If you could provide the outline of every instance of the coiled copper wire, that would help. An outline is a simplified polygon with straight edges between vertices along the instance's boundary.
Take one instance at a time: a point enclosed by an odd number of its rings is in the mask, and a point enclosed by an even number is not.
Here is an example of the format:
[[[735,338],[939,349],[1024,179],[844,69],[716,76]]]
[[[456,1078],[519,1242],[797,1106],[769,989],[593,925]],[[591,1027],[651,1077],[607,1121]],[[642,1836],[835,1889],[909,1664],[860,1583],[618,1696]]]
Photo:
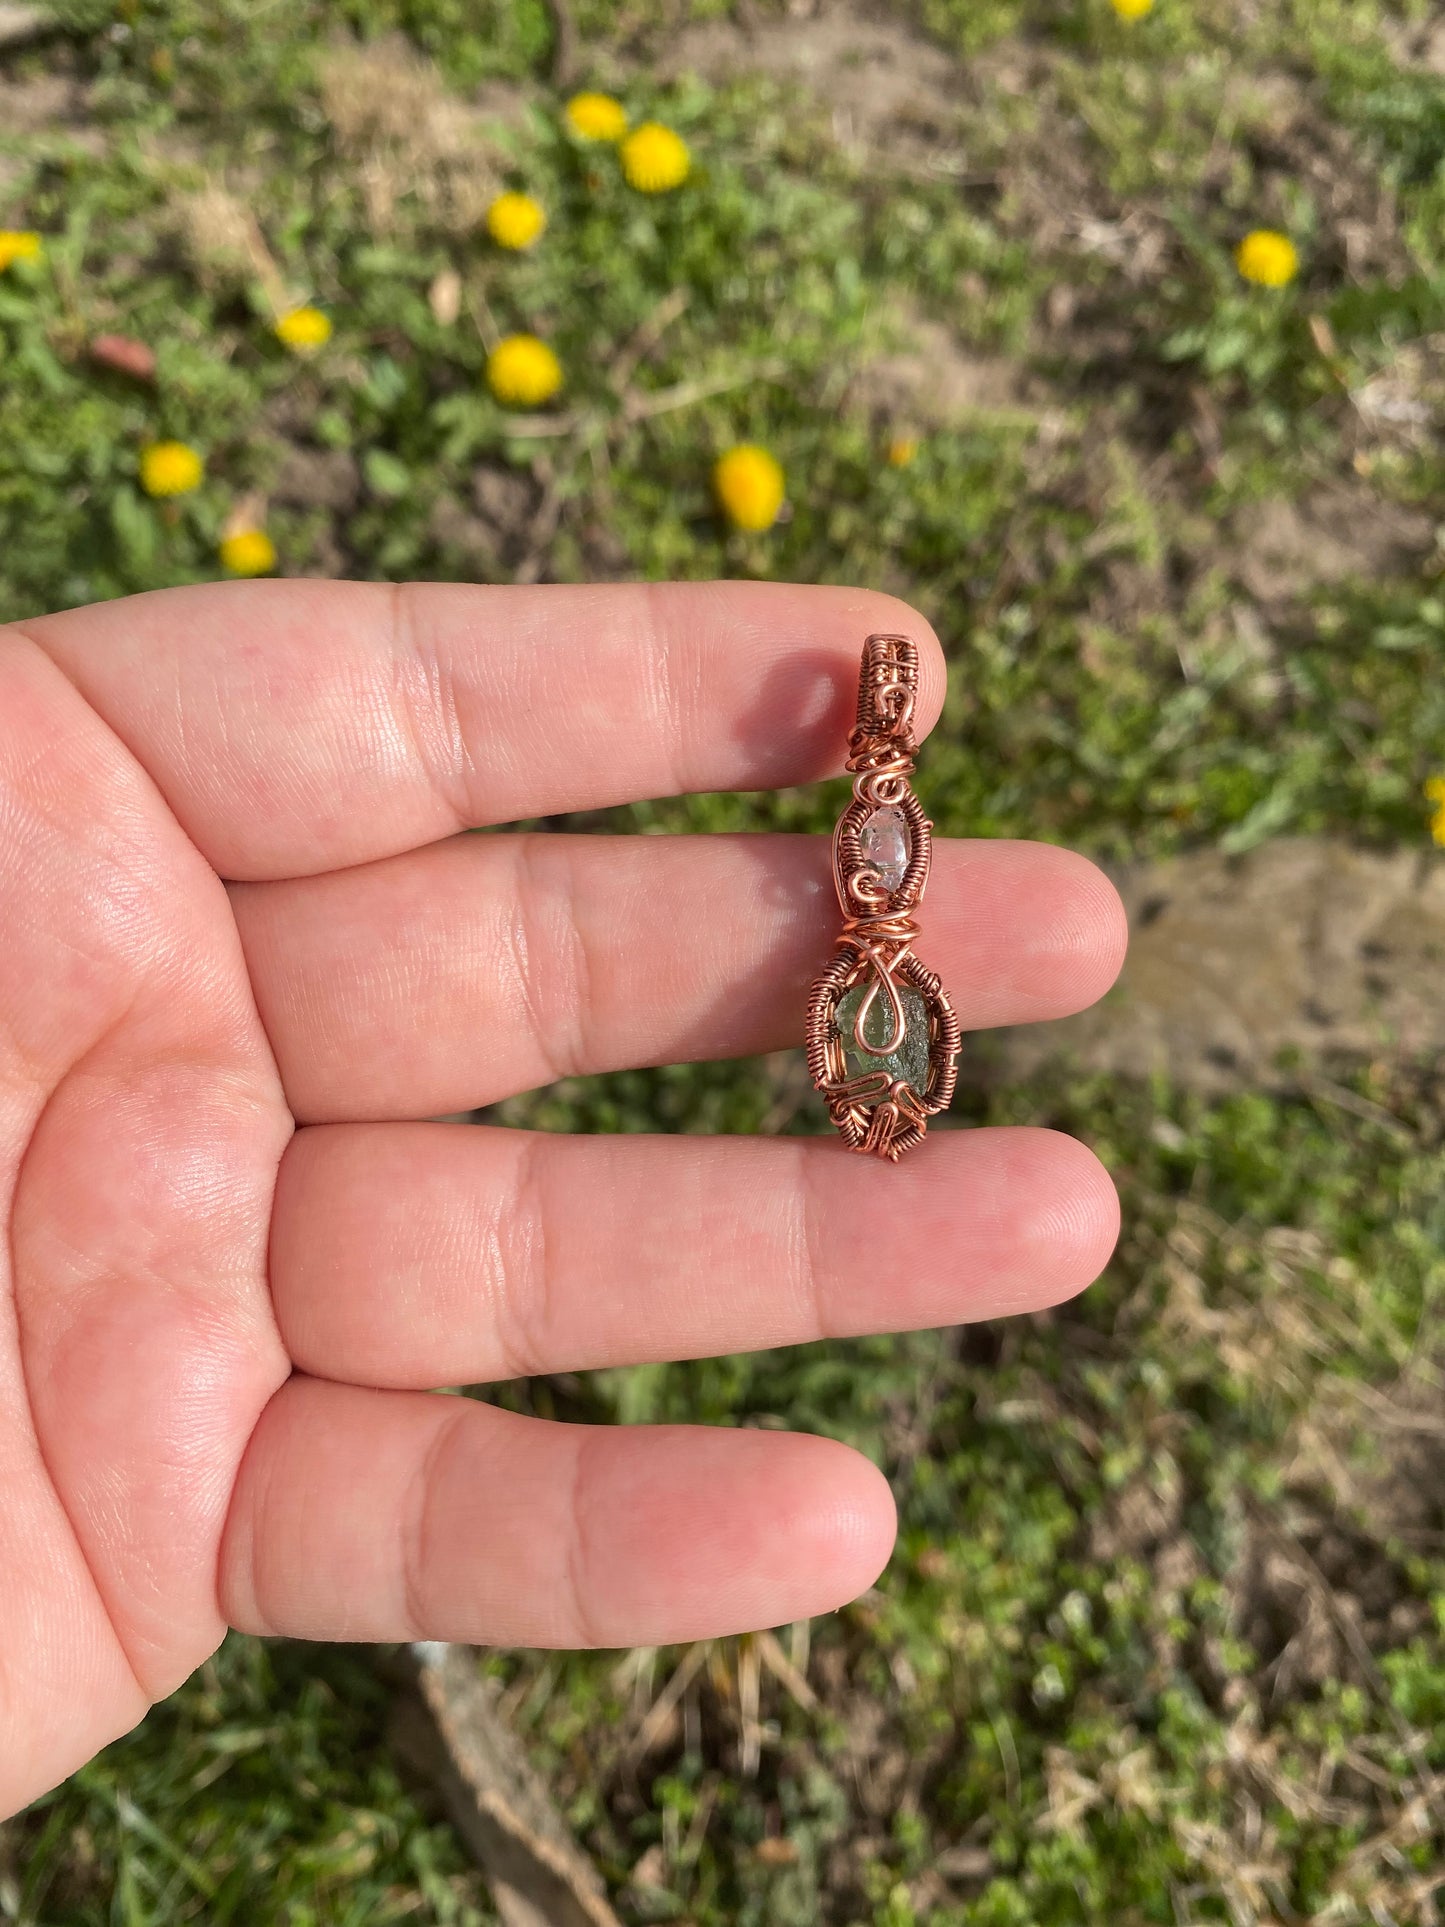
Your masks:
[[[810,1073],[849,1147],[893,1160],[924,1137],[927,1118],[948,1106],[954,1087],[961,1030],[938,978],[921,964],[911,949],[919,930],[913,915],[925,892],[931,854],[931,826],[910,786],[916,748],[913,725],[918,683],[917,647],[905,636],[871,635],[865,643],[860,671],[857,723],[850,733],[847,767],[854,777],[853,798],[836,825],[832,847],[833,878],[844,920],[835,958],[814,983],[809,1003],[806,1042]],[[908,1023],[900,986],[912,987],[922,996],[929,1016],[929,1075],[921,1095],[884,1065],[851,1075],[836,1013],[840,999],[865,978],[869,981],[852,1026],[852,1046],[865,1057],[885,1058],[901,1048]],[[911,853],[899,886],[890,893],[880,872],[863,860],[862,827],[875,808],[899,808],[908,826]],[[868,1043],[865,1026],[880,995],[889,1001],[889,1032],[879,1044]]]

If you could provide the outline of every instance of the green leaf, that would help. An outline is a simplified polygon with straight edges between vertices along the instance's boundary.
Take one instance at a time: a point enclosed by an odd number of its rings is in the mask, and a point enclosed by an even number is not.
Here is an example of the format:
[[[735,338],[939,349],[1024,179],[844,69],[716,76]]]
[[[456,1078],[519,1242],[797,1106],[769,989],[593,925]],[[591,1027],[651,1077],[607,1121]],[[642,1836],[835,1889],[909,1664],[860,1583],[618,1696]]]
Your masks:
[[[154,565],[158,543],[158,532],[155,512],[130,485],[123,483],[117,486],[110,505],[110,520],[123,560],[129,569],[142,575]]]
[[[411,472],[401,460],[387,450],[376,448],[367,451],[363,459],[363,470],[366,482],[373,493],[385,499],[397,499],[407,494],[412,486]]]

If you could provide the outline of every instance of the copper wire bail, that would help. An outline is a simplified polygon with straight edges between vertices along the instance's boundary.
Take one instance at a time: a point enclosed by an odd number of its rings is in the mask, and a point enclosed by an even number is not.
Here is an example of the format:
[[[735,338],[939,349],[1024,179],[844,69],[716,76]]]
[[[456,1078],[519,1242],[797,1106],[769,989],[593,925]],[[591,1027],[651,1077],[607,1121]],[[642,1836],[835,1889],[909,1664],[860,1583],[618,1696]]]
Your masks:
[[[832,873],[844,921],[834,957],[813,984],[808,1005],[806,1044],[810,1073],[848,1147],[892,1160],[923,1140],[928,1118],[948,1107],[955,1086],[961,1029],[938,979],[914,954],[915,912],[922,899],[929,871],[932,827],[910,786],[917,746],[913,727],[919,676],[917,646],[905,636],[874,634],[864,642],[856,723],[848,739],[854,796],[835,826]],[[906,838],[906,861],[894,883],[865,848],[870,822],[881,811],[897,812]],[[920,1083],[901,1055],[909,1044],[911,992],[914,1061],[926,1018],[927,1070]],[[842,1028],[838,1014],[841,1002],[860,985],[864,993]],[[880,1000],[887,1007],[881,1032],[873,1017]]]

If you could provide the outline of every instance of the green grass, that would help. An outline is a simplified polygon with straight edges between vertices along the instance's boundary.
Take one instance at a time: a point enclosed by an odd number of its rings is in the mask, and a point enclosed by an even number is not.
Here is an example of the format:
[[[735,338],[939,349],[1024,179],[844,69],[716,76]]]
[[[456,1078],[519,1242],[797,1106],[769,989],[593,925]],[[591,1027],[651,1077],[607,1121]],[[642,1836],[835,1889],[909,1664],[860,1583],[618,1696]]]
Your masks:
[[[1267,85],[1242,86],[1220,35],[1061,27],[1035,51],[1051,63],[1042,99],[980,96],[961,115],[966,150],[1000,171],[977,206],[945,182],[889,181],[833,150],[822,120],[766,79],[660,91],[639,71],[623,89],[635,112],[661,111],[689,136],[700,164],[692,185],[654,205],[626,190],[610,153],[580,152],[560,134],[544,91],[521,122],[481,127],[463,165],[441,140],[407,151],[327,115],[315,44],[335,12],[313,5],[290,34],[246,33],[240,12],[136,9],[129,38],[86,43],[106,147],[92,156],[65,135],[25,142],[26,218],[50,235],[48,267],[0,282],[0,609],[9,614],[213,574],[220,526],[235,501],[274,484],[293,444],[355,461],[358,498],[341,510],[277,503],[269,518],[286,566],[384,575],[507,576],[521,560],[554,576],[754,574],[886,582],[913,596],[946,637],[956,670],[954,767],[933,770],[945,827],[1055,835],[1107,852],[1329,827],[1380,837],[1415,836],[1445,723],[1445,694],[1429,671],[1445,620],[1433,561],[1318,605],[1307,592],[1273,613],[1269,675],[1232,634],[1229,519],[1336,482],[1381,509],[1436,500],[1444,476],[1436,437],[1365,433],[1350,396],[1429,329],[1445,280],[1435,252],[1442,162],[1439,87],[1386,69],[1314,33],[1302,43],[1320,65],[1294,145],[1354,220],[1392,186],[1398,226],[1373,275],[1342,273],[1339,242],[1279,141],[1266,164],[1252,153],[1279,104]],[[995,417],[936,429],[906,470],[882,461],[889,429],[856,376],[884,348],[906,351],[917,313],[945,316],[967,346],[1016,358],[1026,400]],[[488,335],[539,327],[569,369],[569,435],[522,438],[480,384]],[[337,338],[316,364],[301,368],[271,337],[265,287],[201,194],[231,184],[233,214],[254,199],[281,284],[333,312]],[[707,476],[717,450],[742,437],[773,446],[790,475],[791,520],[765,540],[728,537],[713,512]],[[488,174],[538,191],[553,216],[546,243],[523,259],[490,250],[458,214],[456,180]],[[207,453],[208,485],[176,511],[146,502],[135,482],[137,446],[154,434],[181,436]],[[1244,227],[1268,219],[1291,227],[1306,258],[1300,285],[1275,296],[1239,284],[1229,254]],[[153,343],[161,361],[154,393],[96,371],[82,352],[91,334],[118,326]],[[478,463],[521,478],[521,528],[488,545],[469,507]],[[1031,183],[1046,181],[1063,126],[1072,221],[1088,228],[1030,247]],[[488,48],[489,73],[521,74],[541,47],[521,11]],[[435,275],[454,266],[466,284],[462,317],[442,326],[425,298]],[[686,303],[622,385],[608,377],[637,335],[685,294]],[[428,14],[459,78],[482,71],[443,13]],[[384,220],[367,200],[362,164],[396,180]],[[1427,408],[1443,385],[1435,350],[1414,405]],[[1147,278],[1112,257],[1144,237]],[[1350,103],[1349,125],[1323,116],[1337,93]],[[1047,319],[1061,288],[1073,311],[1061,327]]]
[[[678,196],[646,203],[559,133],[549,11],[535,0],[351,0],[259,9],[240,0],[75,0],[63,38],[6,60],[11,83],[74,77],[92,123],[0,135],[1,220],[45,232],[46,263],[0,276],[0,617],[216,574],[216,540],[238,501],[261,498],[285,570],[474,579],[745,575],[882,584],[930,616],[950,654],[950,706],[928,752],[928,806],[948,833],[1048,836],[1115,859],[1311,830],[1425,848],[1424,779],[1443,765],[1445,586],[1428,519],[1440,497],[1445,85],[1392,52],[1427,9],[1372,0],[1168,0],[1127,30],[1102,0],[925,0],[898,12],[964,58],[933,167],[836,144],[827,107],[755,72],[663,84],[654,65],[688,20],[727,19],[725,4],[576,5],[581,72],[684,131],[698,165]],[[629,1751],[647,1706],[682,1656],[488,1659],[628,1921],[982,1927],[1199,1922],[1424,1922],[1443,1855],[1445,1552],[1435,1316],[1444,1279],[1439,1078],[1385,1063],[1346,1071],[1334,1096],[1223,1099],[1105,1084],[1066,1065],[1007,1095],[964,1094],[958,1121],[1050,1121],[1095,1144],[1122,1183],[1127,1233],[1107,1280],[1074,1308],[1002,1326],[493,1389],[510,1404],[596,1420],[688,1417],[812,1426],[853,1440],[884,1464],[901,1502],[902,1550],[875,1596],[811,1632],[812,1712],[764,1678],[761,1770],[741,1773],[738,1688],[755,1655],[721,1646],[652,1754]],[[0,1917],[39,1924],[490,1919],[480,1878],[387,1739],[389,1693],[370,1656],[233,1640],[170,1704],[0,1838]],[[619,1074],[513,1100],[501,1115],[553,1129],[816,1130],[821,1118],[786,1063]],[[564,434],[525,434],[485,394],[487,342],[515,327],[544,333],[568,368]],[[927,392],[890,404],[871,371],[942,323],[960,356],[1008,370],[1008,402],[946,416]],[[1290,504],[1310,543],[1322,500],[1348,525],[1405,532],[1250,594],[1252,532],[1264,505]],[[591,828],[827,827],[838,798],[831,790],[639,804]],[[787,469],[791,516],[764,538],[729,534],[709,498],[714,456],[741,438],[767,443]],[[430,109],[390,129],[353,49],[407,34]],[[477,236],[489,183],[538,192],[552,223],[534,255],[504,257]],[[206,453],[205,487],[171,509],[139,492],[137,449],[164,434]],[[1279,295],[1242,287],[1231,250],[1252,225],[1287,227],[1304,271]],[[269,332],[277,287],[334,317],[332,345],[302,365]],[[108,329],[148,340],[160,360],[154,389],[96,368],[85,344]],[[430,291],[446,271],[462,280],[459,318],[438,321]],[[328,490],[296,486],[297,454],[332,477]],[[908,466],[884,459],[896,434],[920,437]]]
[[[699,1691],[697,1752],[670,1735],[649,1759],[628,1757],[644,1711],[610,1657],[495,1657],[539,1759],[602,1867],[620,1884],[652,1844],[665,1846],[663,1889],[627,1917],[728,1922],[1052,1923],[1231,1919],[1257,1862],[1277,1919],[1367,1919],[1367,1901],[1410,1921],[1409,1882],[1439,1864],[1439,1823],[1408,1805],[1445,1762],[1439,1445],[1417,1491],[1380,1418],[1439,1408],[1419,1356],[1445,1287],[1445,1223],[1437,1183],[1445,1113],[1440,1085],[1378,1074],[1356,1091],[1384,1120],[1246,1096],[1216,1104],[1059,1074],[1027,1091],[966,1105],[965,1122],[1043,1120],[1087,1135],[1122,1178],[1128,1232],[1106,1283],[1054,1318],[499,1389],[518,1408],[579,1417],[805,1424],[850,1439],[888,1467],[902,1511],[901,1550],[880,1593],[813,1632],[817,1713],[765,1689],[762,1712],[773,1734],[756,1780],[738,1777],[737,1658],[726,1648]],[[378,1681],[360,1657],[233,1639],[197,1680],[25,1824],[34,1884],[22,1920],[486,1919],[451,1838],[389,1758]],[[510,1107],[513,1120],[606,1129],[680,1120],[679,1074],[611,1079]],[[1269,1557],[1275,1533],[1375,1655],[1368,1669],[1334,1625],[1313,1626]],[[746,1067],[717,1072],[697,1129],[757,1124],[762,1079]],[[922,1901],[930,1866],[963,1843],[973,1857],[951,1905]],[[797,1858],[777,1868],[757,1848],[780,1834]],[[712,1814],[690,1857],[682,1852],[702,1801]],[[681,1656],[659,1656],[653,1693]]]

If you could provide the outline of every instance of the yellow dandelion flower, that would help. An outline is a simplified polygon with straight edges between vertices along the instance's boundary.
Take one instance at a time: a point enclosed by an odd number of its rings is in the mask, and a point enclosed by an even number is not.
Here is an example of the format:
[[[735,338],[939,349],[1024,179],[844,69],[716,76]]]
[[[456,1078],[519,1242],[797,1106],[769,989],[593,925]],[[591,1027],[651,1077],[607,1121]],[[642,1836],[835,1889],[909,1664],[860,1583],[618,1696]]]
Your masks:
[[[503,406],[517,408],[537,407],[551,399],[563,385],[563,372],[556,354],[545,342],[530,334],[515,334],[503,338],[489,355],[486,365],[486,379],[493,395]]]
[[[307,305],[296,308],[281,316],[275,323],[274,331],[279,340],[294,353],[303,357],[313,355],[326,345],[332,334],[332,324],[328,316],[316,307]]]
[[[621,103],[611,96],[598,92],[581,92],[569,100],[564,111],[565,119],[572,132],[582,139],[603,142],[615,142],[621,139],[627,129],[627,114]]]
[[[1152,10],[1155,0],[1110,0],[1115,12],[1123,20],[1132,22],[1145,16]]]
[[[275,566],[277,558],[275,546],[268,534],[261,529],[239,529],[225,536],[219,544],[219,558],[223,566],[230,574],[240,577],[255,577],[269,573]]]
[[[735,528],[750,532],[759,532],[769,529],[776,521],[784,501],[785,479],[781,466],[770,452],[756,444],[742,444],[729,449],[717,460],[713,472],[713,483],[719,502]]]
[[[645,122],[622,142],[620,153],[623,172],[628,184],[640,192],[651,194],[667,192],[679,186],[687,179],[692,163],[687,145],[677,133],[657,122]]]
[[[1289,237],[1276,231],[1260,229],[1252,231],[1245,236],[1236,249],[1235,260],[1238,271],[1244,279],[1258,285],[1273,288],[1283,287],[1295,278],[1299,267],[1298,252]]]
[[[525,193],[509,192],[496,197],[489,205],[485,219],[488,233],[496,244],[506,249],[519,251],[528,249],[539,239],[547,224],[545,211],[537,200]]]
[[[1428,780],[1424,786],[1426,798],[1435,806],[1430,826],[1432,838],[1439,845],[1445,848],[1445,777],[1435,777]]]
[[[919,452],[921,443],[916,436],[900,434],[894,436],[889,442],[886,453],[886,458],[889,465],[901,469],[911,464]]]
[[[163,441],[145,446],[140,452],[139,469],[141,485],[147,494],[160,498],[179,496],[195,490],[204,477],[204,463],[200,454],[192,447],[179,441]]]
[[[16,261],[38,261],[42,253],[42,237],[35,231],[0,230],[0,273]]]

